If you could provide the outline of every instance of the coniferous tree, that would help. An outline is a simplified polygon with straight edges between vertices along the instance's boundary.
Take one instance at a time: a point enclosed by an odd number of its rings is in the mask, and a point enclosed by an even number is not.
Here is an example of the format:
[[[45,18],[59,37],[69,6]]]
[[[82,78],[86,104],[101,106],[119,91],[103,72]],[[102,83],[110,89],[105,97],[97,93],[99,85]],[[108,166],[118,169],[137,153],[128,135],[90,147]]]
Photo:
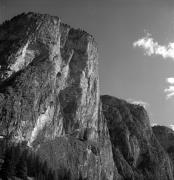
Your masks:
[[[11,177],[15,176],[15,166],[16,164],[15,159],[15,155],[14,148],[12,147],[8,148],[7,148],[5,152],[4,161],[3,165],[2,165],[0,173],[1,177],[3,180],[7,180],[9,178],[13,178]]]
[[[46,161],[42,164],[42,173],[45,177],[47,179],[49,173],[49,169]]]
[[[46,180],[45,176],[41,173],[43,172],[39,172],[36,177],[36,180]]]
[[[35,173],[35,177],[36,177],[41,173],[42,173],[41,163],[40,160],[39,156],[35,155],[34,163]]]
[[[28,154],[27,152],[27,159],[26,157],[27,161],[27,166],[28,172],[28,176],[33,177],[35,176],[34,160],[34,156],[33,153],[29,152]]]
[[[70,171],[63,167],[61,167],[61,168],[57,170],[58,180],[67,180],[71,179],[71,175]]]
[[[56,180],[56,176],[55,171],[53,171],[50,169],[48,173],[48,175],[47,180]]]
[[[27,168],[26,155],[25,156],[26,151],[24,151],[19,160],[16,166],[16,176],[24,180],[27,180]]]

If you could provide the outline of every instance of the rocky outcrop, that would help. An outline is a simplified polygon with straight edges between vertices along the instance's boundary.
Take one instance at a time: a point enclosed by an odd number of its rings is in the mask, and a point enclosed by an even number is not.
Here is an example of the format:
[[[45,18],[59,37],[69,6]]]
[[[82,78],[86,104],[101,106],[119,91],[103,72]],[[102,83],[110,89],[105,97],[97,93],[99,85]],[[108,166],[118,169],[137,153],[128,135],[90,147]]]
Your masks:
[[[157,138],[161,145],[168,154],[171,160],[173,169],[173,175],[174,173],[174,132],[171,128],[163,126],[157,125],[152,127],[153,131],[153,132]]]
[[[103,106],[103,112],[106,119],[109,131],[111,141],[114,160],[116,166],[120,175],[122,175],[123,179],[135,179],[139,180],[144,179],[153,179],[162,180],[173,179],[171,166],[169,158],[163,149],[158,142],[151,129],[147,113],[143,107],[139,105],[131,104],[123,100],[114,97],[108,96],[102,96],[101,99]]]
[[[172,145],[174,150],[174,132],[171,128],[164,126],[157,125],[152,127],[153,132],[162,146],[166,151],[170,151],[170,147],[171,149]]]
[[[108,96],[102,96],[100,100],[98,70],[98,54],[96,44],[93,37],[84,31],[79,29],[74,29],[64,23],[57,17],[32,13],[28,13],[17,16],[0,26],[0,138],[6,144],[10,142],[16,143],[21,142],[25,142],[30,149],[38,154],[44,162],[45,159],[48,164],[58,175],[63,173],[68,175],[68,179],[77,180],[77,179],[100,180],[149,180],[153,179],[160,180],[172,180],[170,162],[167,155],[161,147],[153,134],[149,124],[149,120],[146,112],[141,106],[130,104],[123,100]]]
[[[23,14],[14,18],[0,27],[0,53],[1,57],[0,64],[0,92],[1,104],[0,108],[1,130],[1,135],[9,137],[17,141],[26,140],[30,146],[36,145],[46,139],[52,139],[67,134],[75,134],[83,139],[87,129],[92,133],[85,138],[92,139],[96,139],[99,100],[98,63],[98,55],[96,46],[92,36],[81,30],[75,30],[60,22],[60,18],[43,15],[30,13]]]

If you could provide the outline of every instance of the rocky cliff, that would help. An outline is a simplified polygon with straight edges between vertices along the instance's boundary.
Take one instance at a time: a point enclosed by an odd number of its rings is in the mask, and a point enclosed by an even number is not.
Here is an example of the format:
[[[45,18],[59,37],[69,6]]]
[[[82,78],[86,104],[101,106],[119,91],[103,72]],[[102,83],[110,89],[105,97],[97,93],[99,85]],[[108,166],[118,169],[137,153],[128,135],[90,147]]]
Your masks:
[[[170,128],[163,126],[162,126],[156,125],[158,126],[153,126],[152,128],[154,133],[161,145],[168,154],[171,160],[173,169],[173,174],[174,172],[174,131]]]
[[[49,166],[56,171],[57,174],[63,170],[69,173],[69,179],[108,180],[149,180],[153,179],[160,180],[173,180],[169,158],[154,136],[149,124],[149,120],[146,112],[141,106],[129,104],[125,101],[109,96],[102,96],[100,99],[98,69],[98,54],[96,44],[93,37],[84,31],[79,29],[74,29],[67,25],[61,22],[59,18],[51,16],[32,13],[27,13],[15,17],[11,20],[4,23],[0,26],[0,137],[6,142],[12,142],[14,143],[25,142],[30,149],[38,154],[42,159],[47,161]]]
[[[46,139],[52,139],[59,136],[76,132],[76,136],[83,138],[85,129],[89,129],[94,132],[88,138],[97,139],[96,135],[98,114],[99,94],[98,75],[97,67],[98,59],[97,49],[93,38],[88,34],[80,30],[75,30],[66,25],[61,23],[59,18],[46,15],[42,15],[29,13],[25,15],[21,15],[14,18],[0,27],[0,51],[1,55],[0,68],[0,87],[1,107],[0,111],[1,117],[1,134],[5,136],[11,136],[16,141],[26,140],[30,146]],[[8,133],[7,129],[3,127],[8,125]],[[16,128],[14,130],[14,123]]]
[[[170,151],[170,147],[171,149],[172,145],[174,150],[174,132],[171,128],[164,126],[157,125],[152,127],[153,132],[159,141],[162,146],[166,151]]]
[[[113,153],[114,161],[120,175],[122,175],[123,179],[135,179],[139,180],[144,179],[155,179],[160,180],[169,179],[173,179],[172,171],[172,167],[168,156],[158,142],[152,131],[147,113],[145,109],[141,105],[131,104],[123,100],[114,97],[108,96],[102,96],[101,98],[103,106],[103,112],[106,119],[112,145],[112,149]]]
[[[106,124],[100,117],[99,93],[98,68],[98,56],[96,44],[92,36],[85,32],[79,29],[76,30],[61,22],[59,18],[46,15],[31,13],[20,15],[7,22],[0,26],[0,104],[0,135],[6,140],[17,142],[25,141],[29,147],[33,148],[34,151],[38,151],[42,158],[47,160],[50,166],[57,169],[64,168],[71,171],[71,178],[76,179],[80,177],[91,179],[99,179],[104,176],[108,179],[112,179],[114,175],[114,164],[112,156],[111,145]]]

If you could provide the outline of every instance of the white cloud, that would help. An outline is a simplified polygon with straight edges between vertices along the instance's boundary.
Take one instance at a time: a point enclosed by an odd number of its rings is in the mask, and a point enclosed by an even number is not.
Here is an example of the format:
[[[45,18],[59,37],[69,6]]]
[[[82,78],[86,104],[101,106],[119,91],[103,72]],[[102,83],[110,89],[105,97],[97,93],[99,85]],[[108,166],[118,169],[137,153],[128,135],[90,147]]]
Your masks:
[[[151,56],[153,55],[157,55],[161,56],[165,59],[168,58],[172,58],[170,59],[174,60],[174,42],[169,42],[168,45],[161,45],[153,39],[151,34],[147,33],[148,34],[144,37],[140,39],[133,43],[134,48],[135,47],[139,47],[145,50],[145,55]],[[166,78],[166,81],[169,85],[169,87],[164,89],[164,91],[166,94],[166,98],[169,99],[174,96],[174,77],[168,77],[170,78]]]
[[[174,77],[168,77],[170,78],[166,78],[166,81],[169,85],[169,87],[164,89],[164,91],[167,95],[166,96],[167,99],[169,99],[174,96]]]
[[[152,122],[151,127],[157,126],[159,124],[155,123],[153,123]]]
[[[174,96],[174,86],[169,86],[169,87],[164,89],[164,91],[167,95],[166,94],[167,99],[168,99]]]
[[[135,47],[139,47],[144,49],[146,55],[150,56],[155,55],[159,55],[163,57],[164,59],[169,58],[173,59],[174,61],[174,42],[170,42],[169,44],[165,46],[166,45],[159,45],[158,42],[154,41],[154,40],[151,35],[152,34],[146,33],[148,34],[144,37],[140,39],[133,43],[134,48]]]
[[[169,125],[169,129],[170,127],[174,132],[174,125]]]
[[[149,106],[149,104],[148,103],[141,100],[138,100],[128,99],[128,102],[132,103],[130,104],[135,104],[140,105],[144,107],[146,110]]]
[[[174,77],[171,77],[166,79],[167,83],[172,84],[174,84]]]

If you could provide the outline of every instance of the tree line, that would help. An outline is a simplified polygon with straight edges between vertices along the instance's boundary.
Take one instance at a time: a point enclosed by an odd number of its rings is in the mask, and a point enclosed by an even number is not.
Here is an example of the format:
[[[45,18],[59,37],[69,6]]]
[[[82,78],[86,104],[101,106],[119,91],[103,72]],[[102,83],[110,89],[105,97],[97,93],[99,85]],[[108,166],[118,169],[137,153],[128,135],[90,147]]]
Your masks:
[[[7,147],[2,156],[3,156],[3,163],[0,170],[0,176],[2,180],[14,179],[14,177],[17,177],[23,180],[27,180],[29,178],[27,177],[32,177],[36,180],[55,180],[56,178],[55,171],[48,167],[48,166],[45,160],[44,162],[39,158],[40,157],[28,149],[24,146],[20,144],[16,145],[11,145]]]
[[[35,153],[25,144],[5,144],[5,147],[2,154],[2,152],[0,152],[0,160],[4,160],[3,161],[2,165],[0,165],[0,180],[13,180],[17,177],[21,180],[28,180],[30,176],[33,180],[86,180],[89,178],[83,178],[81,173],[78,178],[73,177],[70,171],[70,170],[65,167],[62,167],[55,170],[51,169],[48,165],[46,161],[41,160],[39,156]],[[1,145],[0,149],[2,149]]]

